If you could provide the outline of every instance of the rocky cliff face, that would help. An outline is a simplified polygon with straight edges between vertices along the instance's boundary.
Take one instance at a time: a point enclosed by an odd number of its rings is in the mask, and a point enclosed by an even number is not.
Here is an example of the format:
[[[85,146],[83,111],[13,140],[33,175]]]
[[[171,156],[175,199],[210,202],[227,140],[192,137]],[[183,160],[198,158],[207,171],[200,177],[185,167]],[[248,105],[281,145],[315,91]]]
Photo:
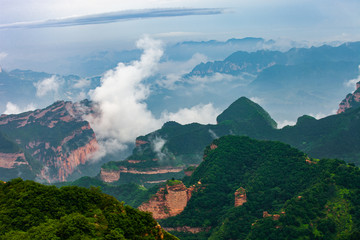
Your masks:
[[[120,178],[120,171],[112,170],[108,170],[101,168],[100,176],[101,180],[108,183],[118,181]]]
[[[183,211],[191,197],[191,194],[194,188],[188,188],[182,183],[180,183],[172,186],[166,185],[165,187],[161,187],[158,191],[155,196],[152,197],[149,201],[142,204],[138,209],[142,211],[152,212],[154,219],[162,219],[178,215]]]
[[[245,203],[247,202],[246,190],[244,188],[240,187],[240,188],[236,190],[234,196],[235,194],[235,202],[234,206],[236,207],[241,206]]]
[[[24,153],[0,153],[0,168],[14,168],[20,165],[29,165],[29,164],[25,158],[25,157]]]
[[[356,89],[352,94],[348,94],[344,100],[343,99],[339,105],[339,109],[337,110],[337,114],[343,113],[344,112],[351,108],[355,108],[360,106],[360,82],[357,82],[356,85]]]
[[[46,108],[15,115],[0,115],[0,130],[15,142],[32,157],[32,162],[27,160],[24,155],[14,156],[2,157],[1,166],[15,167],[20,164],[31,164],[35,166],[33,162],[37,162],[37,166],[33,170],[37,172],[38,177],[48,182],[65,181],[76,169],[80,165],[85,164],[98,149],[98,144],[95,135],[88,122],[82,120],[81,116],[84,114],[84,106],[80,104],[74,104],[70,102],[59,101]]]
[[[134,181],[134,175],[136,175],[135,178],[140,179],[141,177],[141,183],[146,183],[153,184],[161,182],[165,182],[169,178],[169,174],[178,174],[183,173],[184,167],[176,167],[165,165],[160,165],[158,159],[155,158],[150,160],[136,160],[130,159],[114,163],[115,164],[105,164],[102,168],[100,173],[100,177],[102,181],[107,182],[114,182],[120,180],[124,180],[126,183],[126,178],[130,176],[131,181]]]

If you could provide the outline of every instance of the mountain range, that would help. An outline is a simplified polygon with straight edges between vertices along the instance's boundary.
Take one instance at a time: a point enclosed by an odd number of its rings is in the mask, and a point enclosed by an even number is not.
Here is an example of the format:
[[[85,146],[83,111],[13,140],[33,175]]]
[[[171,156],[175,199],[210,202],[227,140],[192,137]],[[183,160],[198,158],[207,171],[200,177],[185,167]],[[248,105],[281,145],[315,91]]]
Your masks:
[[[89,163],[89,159],[98,149],[98,144],[94,133],[88,122],[81,119],[88,102],[86,101],[76,104],[69,102],[59,101],[44,109],[40,109],[15,115],[0,115],[0,139],[1,150],[0,171],[2,180],[7,180],[17,177],[48,182],[67,181],[71,175],[81,171],[81,165],[85,165]]]
[[[233,103],[217,117],[217,125],[204,125],[196,123],[184,125],[174,122],[168,122],[160,129],[145,136],[138,136],[133,154],[124,161],[108,162],[102,166],[100,177],[103,181],[119,184],[134,182],[147,185],[165,181],[173,177],[184,176],[186,169],[191,166],[197,166],[203,159],[203,149],[215,139],[227,135],[248,136],[257,139],[282,141],[316,158],[337,158],[358,165],[360,145],[359,137],[356,133],[359,120],[360,108],[353,108],[344,113],[329,116],[318,120],[313,117],[305,115],[298,118],[296,125],[277,129],[276,123],[263,108],[245,97],[241,97]]]
[[[305,115],[298,118],[296,125],[277,129],[277,124],[265,110],[259,105],[245,97],[241,97],[221,113],[217,118],[217,124],[204,125],[196,123],[182,125],[175,122],[167,122],[161,129],[137,138],[135,147],[132,154],[123,162],[121,156],[108,156],[91,167],[92,171],[88,172],[88,164],[94,164],[89,160],[99,147],[95,135],[88,122],[84,121],[82,117],[90,104],[87,100],[75,105],[70,102],[57,102],[44,109],[32,111],[16,115],[1,115],[0,120],[0,131],[2,151],[1,168],[3,180],[8,180],[16,176],[20,176],[29,179],[37,179],[49,182],[67,181],[88,174],[92,175],[96,174],[98,167],[103,163],[99,177],[104,181],[119,184],[134,182],[141,184],[150,185],[165,181],[171,178],[182,178],[187,167],[196,166],[203,160],[203,149],[216,138],[227,135],[243,135],[258,139],[276,140],[287,143],[316,158],[338,158],[348,162],[358,164],[359,138],[355,133],[357,128],[360,108],[349,108],[346,112],[317,120],[313,117]]]
[[[151,89],[151,93],[144,101],[148,108],[158,118],[164,111],[175,112],[184,107],[190,108],[194,105],[212,103],[216,108],[224,109],[240,96],[246,96],[267,108],[273,117],[282,125],[284,121],[295,121],[298,116],[308,114],[325,116],[337,110],[333,108],[352,87],[347,84],[350,80],[356,79],[359,74],[359,42],[346,43],[341,45],[313,47],[308,48],[295,45],[291,48],[276,49],[265,47],[276,43],[259,38],[247,38],[243,39],[233,39],[223,42],[212,41],[204,42],[183,42],[165,48],[163,58],[159,64],[160,70],[143,82]],[[1,88],[0,103],[0,112],[4,112],[9,102],[16,105],[22,110],[26,109],[43,108],[57,100],[79,101],[87,97],[90,91],[101,85],[101,79],[106,71],[114,68],[120,61],[126,65],[139,58],[141,50],[135,50],[136,54],[128,53],[134,57],[124,58],[114,57],[111,64],[102,63],[112,53],[105,53],[94,56],[94,63],[88,69],[96,69],[96,66],[104,68],[96,73],[85,77],[74,75],[63,75],[22,70],[16,70],[8,71],[3,69],[0,73]],[[207,57],[199,57],[190,61],[189,59],[196,53],[203,54],[216,61],[205,62],[195,66],[200,61],[206,61]],[[53,87],[44,89],[46,84]],[[283,112],[284,107],[289,110]],[[86,59],[91,62],[90,58]]]

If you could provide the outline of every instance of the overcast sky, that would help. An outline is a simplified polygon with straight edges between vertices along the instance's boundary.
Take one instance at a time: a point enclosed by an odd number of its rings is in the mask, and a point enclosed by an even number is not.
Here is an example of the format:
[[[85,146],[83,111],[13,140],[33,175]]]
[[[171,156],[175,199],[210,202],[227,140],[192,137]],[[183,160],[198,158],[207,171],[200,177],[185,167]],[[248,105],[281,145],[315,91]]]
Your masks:
[[[0,0],[0,65],[5,68],[25,67],[32,68],[35,63],[41,64],[64,58],[102,50],[118,50],[135,48],[135,42],[145,34],[162,40],[166,42],[173,42],[185,40],[225,40],[229,38],[260,37],[267,39],[285,38],[297,41],[323,42],[340,41],[358,41],[360,37],[360,1],[354,0],[290,0],[165,0],[60,0]]]

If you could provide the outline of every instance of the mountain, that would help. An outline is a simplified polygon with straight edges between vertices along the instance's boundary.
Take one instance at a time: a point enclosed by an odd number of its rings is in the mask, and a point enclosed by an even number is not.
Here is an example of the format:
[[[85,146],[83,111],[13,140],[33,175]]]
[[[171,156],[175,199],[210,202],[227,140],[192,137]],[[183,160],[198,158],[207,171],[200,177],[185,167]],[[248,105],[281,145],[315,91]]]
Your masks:
[[[264,133],[267,133],[275,130],[276,124],[266,111],[257,104],[244,97],[242,97],[236,101],[217,118],[218,124],[214,125],[203,125],[196,123],[182,125],[175,122],[168,122],[164,124],[162,128],[145,136],[141,136],[136,139],[136,145],[132,155],[128,157],[125,161],[109,162],[103,165],[101,170],[100,177],[103,181],[118,184],[133,182],[144,184],[153,184],[166,181],[171,178],[181,178],[184,174],[184,170],[190,166],[197,165],[202,161],[203,154],[203,149],[214,139],[228,134],[243,135],[247,135],[253,137],[262,137]]]
[[[259,127],[265,130],[266,128],[271,129],[276,128],[277,124],[263,108],[259,105],[250,100],[245,97],[241,97],[233,103],[217,117],[216,121],[220,124],[226,124],[226,122],[236,122],[239,126],[237,127],[248,130],[253,128],[253,131],[258,130]]]
[[[74,104],[70,102],[59,101],[46,108],[19,114],[9,115],[4,114],[0,116],[0,171],[4,180],[8,180],[17,176],[19,176],[29,179],[36,179],[40,181],[54,182],[67,180],[70,176],[78,171],[80,166],[88,164],[91,156],[98,148],[96,137],[88,122],[82,120],[82,116],[89,102],[85,101],[78,104]]]
[[[277,49],[282,47],[273,40],[266,40],[262,38],[247,37],[247,38],[238,39],[234,38],[223,41],[210,40],[208,41],[187,41],[170,44],[166,44],[164,47],[164,54],[163,61],[169,60],[172,61],[187,61],[192,58],[194,54],[201,54],[213,59],[222,59],[228,55],[236,51],[254,51],[265,48]],[[108,70],[116,67],[119,62],[128,63],[138,59],[141,55],[141,50],[137,49],[131,49],[127,50],[104,50],[96,52],[91,52],[85,55],[76,56],[66,59],[66,62],[57,65],[55,69],[53,66],[54,71],[63,74],[67,74],[72,73],[81,76],[88,77],[101,75]],[[298,43],[293,42],[291,46],[298,46]],[[60,65],[62,69],[58,69]]]
[[[237,75],[244,72],[253,74],[257,74],[268,68],[270,68],[276,65],[295,65],[308,63],[312,64],[330,62],[360,62],[359,52],[360,54],[360,42],[354,42],[352,43],[346,43],[336,47],[325,45],[319,47],[303,48],[293,48],[285,52],[266,50],[260,50],[252,52],[242,51],[238,51],[233,53],[221,61],[202,63],[195,67],[189,74],[189,76],[202,76],[211,75],[215,73],[222,73],[234,75]]]
[[[64,187],[59,189],[53,186],[47,186],[31,181],[24,181],[18,178],[5,183],[0,181],[0,238],[5,240],[10,239],[158,239],[178,239],[163,230],[159,224],[155,221],[149,213],[145,213],[125,205],[109,195],[104,194],[97,188],[87,189],[79,187]]]
[[[322,239],[355,239],[360,235],[358,212],[360,208],[358,197],[360,182],[360,169],[351,165],[347,165],[344,161],[325,159],[319,160],[310,158],[305,154],[285,144],[279,142],[254,140],[247,137],[227,136],[215,140],[205,149],[203,161],[185,182],[186,186],[194,186],[191,197],[186,206],[180,214],[160,221],[161,225],[182,239],[295,239],[299,237],[313,239],[317,238]],[[170,192],[165,193],[165,199]]]
[[[201,63],[193,68],[189,73],[184,75],[184,80],[182,85],[187,87],[200,85],[215,90],[207,92],[212,101],[219,103],[226,101],[230,96],[234,97],[244,95],[257,98],[259,103],[265,104],[273,117],[282,121],[287,120],[295,120],[299,115],[319,113],[327,114],[331,112],[340,99],[350,90],[345,83],[358,77],[359,73],[360,51],[360,41],[351,43],[346,43],[336,47],[324,45],[319,47],[303,48],[294,48],[285,52],[266,50],[259,50],[254,52],[238,51],[221,60]],[[206,97],[206,94],[200,96]]]
[[[360,123],[360,108],[340,114],[329,116],[318,120],[310,116],[305,115],[298,118],[296,125],[292,126],[287,126],[281,129],[276,129],[276,123],[264,109],[259,105],[244,97],[241,97],[220,114],[217,119],[218,125],[204,125],[196,123],[182,125],[175,122],[165,123],[162,128],[147,135],[138,137],[133,154],[123,161],[110,161],[102,166],[99,178],[108,183],[121,184],[133,182],[147,186],[163,182],[171,178],[180,178],[184,176],[184,171],[191,166],[197,166],[203,159],[202,150],[215,139],[227,135],[242,135],[254,138],[280,141],[288,144],[316,158],[337,158],[359,165],[360,136],[355,134]]]
[[[343,99],[339,105],[339,109],[337,111],[338,114],[345,112],[352,108],[356,108],[360,106],[360,82],[357,82],[356,85],[356,89],[352,94],[350,93],[347,95],[345,99]]]
[[[312,117],[306,115],[298,118],[296,125],[292,126],[287,126],[282,129],[275,131],[268,139],[281,141],[289,144],[316,158],[336,158],[344,160],[347,162],[359,165],[359,155],[360,145],[359,143],[360,137],[357,133],[357,127],[360,123],[360,109],[353,109],[355,110],[340,114],[333,115],[317,120]]]
[[[17,143],[11,140],[5,135],[0,131],[0,175],[3,180],[7,180],[16,177],[20,174],[25,178],[31,179],[35,179],[36,175],[37,174],[33,173],[31,165],[29,163],[33,163],[33,159],[21,149]]]

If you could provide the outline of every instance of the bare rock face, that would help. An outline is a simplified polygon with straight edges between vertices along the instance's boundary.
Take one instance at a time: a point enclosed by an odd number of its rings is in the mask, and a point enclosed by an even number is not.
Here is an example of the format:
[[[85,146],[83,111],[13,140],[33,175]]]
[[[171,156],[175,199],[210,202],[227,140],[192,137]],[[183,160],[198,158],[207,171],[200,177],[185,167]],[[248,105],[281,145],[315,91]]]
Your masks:
[[[187,188],[182,182],[172,186],[167,185],[159,189],[155,196],[152,197],[149,201],[142,204],[138,209],[142,211],[152,212],[154,219],[164,219],[170,217],[175,216],[181,213],[185,208],[188,202],[191,197],[191,193],[193,189]]]
[[[246,190],[244,188],[240,187],[240,188],[236,190],[234,194],[235,196],[235,207],[241,206],[245,203],[247,202]]]
[[[360,83],[359,81],[356,85],[356,89],[353,94],[348,94],[344,100],[343,99],[339,105],[339,109],[337,110],[337,114],[343,113],[344,112],[351,108],[359,107],[360,105]]]
[[[35,160],[41,165],[39,170],[39,164],[32,170],[36,171],[38,177],[48,182],[66,181],[69,176],[75,171],[79,165],[85,164],[98,149],[98,144],[94,133],[87,121],[82,120],[82,116],[87,108],[80,104],[74,104],[70,102],[59,101],[44,109],[40,109],[19,114],[9,115],[0,115],[0,130],[15,142]],[[32,164],[24,156],[13,156],[12,158],[8,157],[6,166],[15,166],[19,164]],[[3,167],[5,161],[3,156],[1,162]],[[14,160],[15,157],[22,159],[24,161]]]
[[[26,161],[24,153],[20,153],[0,153],[0,168],[14,168],[20,165],[28,165],[30,164]]]
[[[206,228],[196,227],[184,226],[180,226],[182,227],[177,227],[173,228],[169,227],[164,227],[164,230],[169,231],[183,232],[187,233],[191,233],[196,234],[202,232],[208,232],[210,229],[210,227]]]
[[[100,177],[102,181],[109,183],[117,181],[120,179],[120,171],[112,170],[107,170],[102,168],[100,173]]]

